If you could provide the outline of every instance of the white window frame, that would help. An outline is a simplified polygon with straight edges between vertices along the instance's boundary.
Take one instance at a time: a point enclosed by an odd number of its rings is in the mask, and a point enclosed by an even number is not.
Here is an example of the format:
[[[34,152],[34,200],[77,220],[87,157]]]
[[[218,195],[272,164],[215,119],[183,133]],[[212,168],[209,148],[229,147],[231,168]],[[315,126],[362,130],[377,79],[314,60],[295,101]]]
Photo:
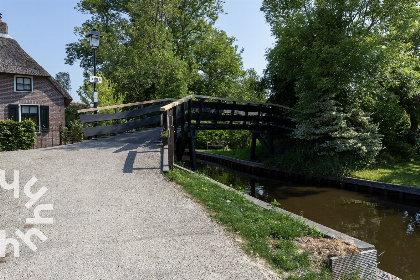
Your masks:
[[[33,92],[34,88],[33,87],[33,76],[27,76],[19,75],[15,75],[14,78],[14,91],[17,92],[24,92],[29,93]],[[17,84],[16,82],[17,78],[30,78],[31,80],[31,90],[29,91],[21,90],[17,90]]]
[[[38,134],[42,133],[41,132],[41,114],[40,109],[41,105],[39,104],[18,104],[19,108],[19,114],[18,119],[19,117],[19,122],[23,121],[22,120],[22,115],[21,117],[22,111],[22,107],[20,106],[34,106],[38,107],[38,112],[37,110],[38,118],[38,131],[35,132]]]

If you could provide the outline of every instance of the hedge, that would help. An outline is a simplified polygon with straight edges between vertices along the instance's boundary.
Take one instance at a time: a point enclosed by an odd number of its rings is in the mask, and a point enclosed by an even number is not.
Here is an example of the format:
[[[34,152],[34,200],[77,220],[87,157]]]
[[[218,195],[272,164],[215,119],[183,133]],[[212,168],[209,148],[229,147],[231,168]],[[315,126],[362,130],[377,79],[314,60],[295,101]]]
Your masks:
[[[35,123],[30,120],[25,120],[21,122],[17,122],[12,120],[7,120],[5,121],[0,121],[0,151],[6,151],[25,150],[33,148],[36,140],[35,130],[36,126]]]

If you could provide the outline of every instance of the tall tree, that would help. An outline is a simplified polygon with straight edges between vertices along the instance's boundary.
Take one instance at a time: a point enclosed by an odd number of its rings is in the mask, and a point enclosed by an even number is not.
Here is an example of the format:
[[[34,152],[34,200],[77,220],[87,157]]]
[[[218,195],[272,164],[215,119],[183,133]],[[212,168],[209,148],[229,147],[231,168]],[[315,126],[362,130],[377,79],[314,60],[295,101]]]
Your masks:
[[[67,45],[67,56],[66,63],[73,64],[78,60],[87,73],[92,67],[90,50],[85,37],[92,27],[96,27],[103,36],[100,49],[97,53],[100,71],[114,83],[118,92],[126,92],[127,101],[141,100],[159,97],[178,97],[187,95],[194,92],[206,90],[206,94],[228,96],[234,88],[232,84],[236,83],[245,73],[242,69],[241,57],[234,45],[234,38],[228,37],[224,32],[213,28],[214,24],[222,10],[223,0],[174,0],[170,1],[158,0],[81,0],[78,5],[79,11],[91,14],[92,18],[84,23],[82,27],[76,28],[76,32],[82,38],[77,42]]]
[[[362,87],[367,85],[367,81],[376,79],[384,57],[383,47],[387,40],[386,35],[396,28],[400,28],[402,23],[416,6],[417,1],[391,1],[368,0],[354,1],[350,0],[342,1],[323,0],[315,1],[285,0],[264,0],[262,8],[277,40],[275,47],[268,52],[267,56],[269,63],[264,76],[270,87],[272,100],[284,101],[289,105],[296,107],[295,114],[297,125],[295,137],[309,144],[320,155],[338,156],[344,158],[353,157],[358,162],[367,162],[375,156],[381,147],[379,134],[375,125],[364,110],[363,99],[366,93]]]
[[[56,74],[55,78],[65,90],[70,93],[72,88],[71,87],[71,83],[70,74],[67,72],[60,72]]]

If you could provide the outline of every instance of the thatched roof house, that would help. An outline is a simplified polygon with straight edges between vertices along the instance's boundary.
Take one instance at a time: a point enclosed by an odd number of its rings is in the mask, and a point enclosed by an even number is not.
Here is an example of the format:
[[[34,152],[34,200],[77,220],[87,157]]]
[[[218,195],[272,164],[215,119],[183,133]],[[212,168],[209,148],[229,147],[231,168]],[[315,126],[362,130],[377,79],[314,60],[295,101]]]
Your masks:
[[[32,119],[38,126],[38,137],[42,143],[45,137],[45,143],[49,142],[52,146],[59,142],[59,129],[64,126],[64,111],[73,99],[68,92],[41,66],[21,48],[17,41],[12,38],[8,33],[8,28],[7,24],[3,22],[0,13],[0,119],[12,119],[19,121],[26,119]]]
[[[0,13],[0,73],[16,74],[34,76],[47,77],[50,82],[55,86],[60,94],[65,98],[67,107],[70,103],[72,98],[68,92],[41,66],[21,48],[17,41],[8,35],[8,28],[6,23],[2,22],[1,15]]]

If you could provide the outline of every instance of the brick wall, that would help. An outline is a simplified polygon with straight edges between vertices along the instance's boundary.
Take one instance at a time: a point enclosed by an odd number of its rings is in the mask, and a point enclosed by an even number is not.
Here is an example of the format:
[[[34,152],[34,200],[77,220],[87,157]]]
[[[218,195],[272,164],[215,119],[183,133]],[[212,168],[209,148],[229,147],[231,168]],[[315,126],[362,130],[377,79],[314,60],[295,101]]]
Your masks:
[[[37,137],[36,148],[45,147],[49,147],[59,145],[60,138],[59,134],[60,126],[64,127],[65,122],[64,103],[64,98],[48,80],[46,77],[39,77],[33,76],[33,92],[29,93],[25,92],[14,92],[14,79],[15,75],[11,74],[0,74],[0,119],[4,120],[9,117],[8,106],[10,104],[33,104],[49,106],[49,120],[50,130],[47,132],[43,132],[37,133]]]

